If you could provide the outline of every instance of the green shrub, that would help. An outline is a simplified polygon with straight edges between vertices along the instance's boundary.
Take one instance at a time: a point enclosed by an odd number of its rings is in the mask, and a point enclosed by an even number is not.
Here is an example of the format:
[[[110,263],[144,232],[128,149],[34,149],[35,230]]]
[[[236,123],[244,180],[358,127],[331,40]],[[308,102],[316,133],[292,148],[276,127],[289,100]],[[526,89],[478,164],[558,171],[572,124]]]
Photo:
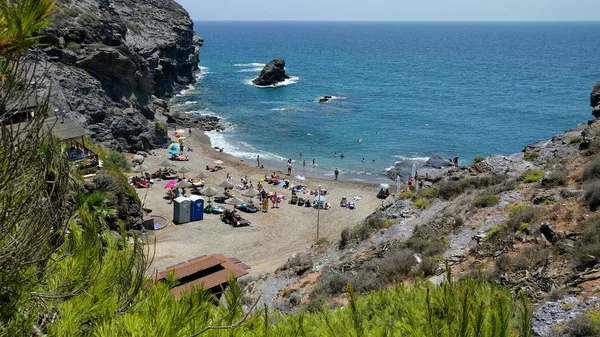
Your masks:
[[[573,137],[568,140],[568,143],[571,144],[580,143],[582,141],[582,137],[578,136],[574,137]]]
[[[167,129],[164,124],[157,120],[155,122],[155,131],[160,134],[163,135],[167,135]]]
[[[586,184],[584,197],[587,203],[590,210],[595,212],[600,206],[600,180],[596,180],[590,182]]]
[[[336,271],[332,271],[331,269],[327,269],[319,278],[319,282],[323,284],[323,288],[324,293],[328,295],[333,296],[346,292],[346,287],[351,281],[350,275],[344,272]]]
[[[71,41],[66,46],[66,48],[70,50],[75,52],[81,49],[81,45],[75,42]]]
[[[562,167],[558,169],[553,171],[548,175],[546,177],[545,182],[545,186],[548,187],[562,186],[566,185],[568,176],[566,168]]]
[[[537,149],[535,150],[524,154],[523,159],[527,161],[532,161],[538,158],[539,156],[539,150]]]
[[[600,216],[596,215],[585,220],[582,224],[582,234],[577,241],[573,251],[574,258],[577,268],[584,269],[588,267],[592,267],[599,263],[600,263]]]
[[[567,326],[566,332],[566,336],[573,337],[600,337],[600,310],[596,309],[592,309],[587,312],[578,314],[575,319],[570,321]]]
[[[131,167],[127,158],[123,153],[114,150],[109,152],[105,159],[108,164],[111,164],[121,171],[129,171]]]
[[[425,198],[420,198],[412,202],[412,204],[413,208],[420,209],[424,209],[428,207],[429,207],[430,203],[429,199]]]
[[[438,190],[436,186],[431,186],[421,190],[420,193],[421,196],[430,199],[434,199],[436,198],[438,194]]]
[[[478,207],[479,208],[491,207],[497,205],[499,201],[499,197],[494,195],[479,195],[474,198],[473,202],[474,206]]]
[[[530,170],[529,170],[523,174],[521,178],[524,183],[527,183],[540,182],[544,176],[544,172],[540,170],[534,169]]]
[[[514,262],[514,269],[518,271],[521,270],[525,270],[531,268],[536,268],[544,266],[548,263],[551,251],[543,244],[535,244],[523,250],[515,259]]]
[[[473,160],[473,163],[474,165],[479,163],[483,162],[485,158],[480,156],[475,156]]]
[[[508,224],[504,223],[502,223],[497,225],[490,227],[486,233],[485,240],[490,240],[499,236],[505,233],[506,233],[509,228]]]
[[[532,223],[536,220],[540,213],[538,208],[532,207],[525,205],[515,205],[510,207],[507,225],[514,230],[517,231],[520,229],[523,223],[529,224]]]
[[[93,180],[99,192],[104,192],[109,202],[117,207],[117,218],[125,221],[125,225],[128,227],[134,218],[140,216],[141,207],[131,207],[134,205],[140,205],[140,200],[134,187],[130,185],[126,177],[117,169],[109,164],[95,176]],[[111,229],[115,229],[118,228],[116,222],[111,224]]]
[[[585,167],[583,172],[582,179],[584,181],[586,181],[594,179],[600,179],[600,158],[595,158],[595,159],[589,162]]]
[[[417,198],[418,196],[418,194],[416,192],[404,190],[399,194],[398,199],[403,200],[412,200]]]
[[[139,34],[142,32],[142,28],[140,24],[130,21],[126,24],[128,28],[128,29],[137,34]]]
[[[443,180],[438,186],[437,193],[442,199],[449,200],[471,189],[481,189],[493,186],[497,186],[501,187],[506,184],[507,185],[501,189],[512,188],[513,184],[511,180],[507,180],[507,175],[489,175],[489,176],[466,178],[457,181],[451,180]]]

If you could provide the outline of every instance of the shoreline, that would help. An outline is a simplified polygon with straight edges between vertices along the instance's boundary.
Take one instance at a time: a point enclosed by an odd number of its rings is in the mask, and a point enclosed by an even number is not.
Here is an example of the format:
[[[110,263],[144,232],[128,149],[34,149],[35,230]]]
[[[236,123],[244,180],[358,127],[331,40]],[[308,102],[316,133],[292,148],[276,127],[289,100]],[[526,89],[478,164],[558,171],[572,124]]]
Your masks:
[[[226,158],[232,161],[238,161],[240,165],[245,165],[249,168],[253,169],[256,173],[261,172],[263,175],[267,173],[278,172],[285,175],[286,171],[285,162],[272,159],[265,159],[261,157],[261,163],[265,167],[261,170],[256,164],[256,158],[242,158],[230,153],[225,149],[221,152],[217,151],[213,146],[210,136],[205,133],[210,132],[215,132],[214,130],[204,131],[192,128],[192,137],[208,152],[212,152],[222,160]],[[301,175],[311,181],[329,182],[334,180],[332,171],[330,179],[326,169],[310,168],[311,171],[321,173],[323,176],[311,174],[308,170],[303,170],[303,167],[298,168],[299,163],[296,159],[290,180],[297,175]],[[355,184],[360,184],[364,186],[376,186],[381,182],[376,180],[372,180],[344,178],[343,170],[337,182],[343,182]],[[379,180],[390,180],[383,172]],[[309,168],[308,162],[306,168]]]

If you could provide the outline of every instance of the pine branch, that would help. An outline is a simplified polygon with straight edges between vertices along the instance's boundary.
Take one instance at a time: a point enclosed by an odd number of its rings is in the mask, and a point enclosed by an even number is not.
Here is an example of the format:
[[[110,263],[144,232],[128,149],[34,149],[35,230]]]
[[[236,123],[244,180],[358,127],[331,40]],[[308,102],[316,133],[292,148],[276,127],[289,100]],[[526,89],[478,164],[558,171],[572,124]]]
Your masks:
[[[258,303],[261,297],[262,296],[259,296],[256,301],[244,316],[244,317],[237,322],[231,325],[223,326],[208,326],[196,333],[192,335],[188,336],[189,337],[196,337],[210,330],[228,330],[233,329],[238,327],[245,322],[249,315],[251,314]],[[232,310],[234,309],[229,309]]]

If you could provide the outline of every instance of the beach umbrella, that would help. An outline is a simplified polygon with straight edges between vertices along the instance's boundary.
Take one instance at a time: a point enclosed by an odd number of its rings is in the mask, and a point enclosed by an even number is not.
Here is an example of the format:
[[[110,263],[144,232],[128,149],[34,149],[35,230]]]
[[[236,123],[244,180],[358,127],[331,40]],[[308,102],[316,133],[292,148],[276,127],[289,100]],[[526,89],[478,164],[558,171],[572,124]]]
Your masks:
[[[260,193],[258,190],[254,189],[247,189],[249,190],[245,190],[242,194],[242,196],[245,196],[250,198],[249,202],[252,203],[252,198],[260,194]]]
[[[191,169],[185,166],[183,166],[177,170],[178,173],[182,173],[183,178],[185,178],[185,173],[187,173],[191,172]]]
[[[260,192],[258,190],[254,189],[247,189],[249,190],[245,190],[242,194],[242,196],[250,197],[254,197],[260,194]]]
[[[168,168],[166,167],[172,166],[176,166],[173,163],[166,159],[165,159],[158,165],[160,166],[164,166],[166,170]]]
[[[189,182],[185,180],[182,180],[180,181],[174,185],[174,187],[179,188],[189,188],[193,186],[192,183]]]
[[[173,180],[170,181],[166,184],[164,188],[166,189],[171,187],[175,185],[177,183]]]
[[[197,174],[195,178],[200,179],[205,179],[209,177],[208,175],[202,172],[198,174],[198,176]]]
[[[223,181],[219,184],[217,185],[224,188],[233,188],[234,186],[234,184],[233,183],[226,180]]]
[[[385,189],[390,189],[391,187],[391,185],[386,183],[382,183],[378,185],[378,188]]]
[[[319,195],[315,196],[315,201],[320,202],[322,202],[326,201],[326,197],[322,195]]]
[[[183,129],[179,129],[175,130],[175,132],[181,134],[187,132]]]
[[[209,198],[208,203],[209,205],[211,202],[211,198],[219,193],[217,189],[213,187],[207,187],[209,188],[202,189],[200,193],[203,195],[208,197]]]
[[[298,174],[295,178],[302,181],[306,181],[307,179],[303,176],[299,175]]]
[[[178,143],[172,143],[168,148],[171,150],[175,150],[179,151],[180,147],[180,144]]]
[[[214,163],[215,164],[220,165],[218,164],[223,164],[225,163],[221,160],[215,160]]]
[[[172,149],[168,151],[170,154],[174,155],[178,155],[180,152],[178,150]]]
[[[183,136],[179,136],[178,138],[177,136],[178,140],[181,140],[187,138]]]
[[[203,189],[201,192],[202,195],[210,197],[217,195],[219,192],[216,188],[212,187],[210,187]]]
[[[236,197],[233,197],[228,199],[224,202],[230,205],[234,205],[237,206],[241,205],[245,203],[245,201]]]
[[[149,171],[149,167],[145,165],[141,164],[143,165],[138,165],[133,168],[133,171],[136,172],[140,172],[140,173],[144,172]]]

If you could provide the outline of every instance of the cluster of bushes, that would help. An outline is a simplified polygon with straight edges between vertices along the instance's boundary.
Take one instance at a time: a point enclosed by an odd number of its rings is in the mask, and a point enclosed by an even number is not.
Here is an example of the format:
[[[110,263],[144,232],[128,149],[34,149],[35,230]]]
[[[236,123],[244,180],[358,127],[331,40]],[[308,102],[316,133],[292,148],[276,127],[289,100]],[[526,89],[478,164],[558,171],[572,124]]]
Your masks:
[[[512,259],[508,254],[501,255],[495,262],[495,272],[502,273],[509,271],[519,271],[537,268],[547,265],[552,251],[543,243],[538,243],[530,246],[523,250],[519,255]]]
[[[539,149],[536,149],[536,150],[529,152],[525,153],[523,157],[524,160],[528,161],[532,161],[538,158],[539,156]]]
[[[479,164],[479,163],[483,162],[485,158],[480,156],[475,156],[473,160],[473,165]]]
[[[513,186],[512,181],[508,179],[506,175],[491,175],[479,177],[467,178],[459,180],[445,180],[440,183],[437,190],[437,195],[446,200],[450,200],[457,196],[470,190],[486,188],[504,183],[507,186],[503,188],[509,189]]]
[[[354,228],[346,228],[341,232],[341,236],[339,244],[339,249],[344,249],[348,245],[352,243],[356,243],[364,241],[368,239],[373,233],[377,231],[388,227],[391,225],[390,222],[385,219],[372,215],[365,219],[362,223]]]
[[[495,195],[483,194],[485,195],[480,195],[475,197],[473,201],[473,205],[476,207],[480,208],[491,207],[497,205],[499,201],[499,197]]]
[[[521,180],[525,183],[527,183],[540,182],[544,176],[544,172],[540,170],[534,169],[532,169],[527,171],[521,176]]]
[[[576,318],[568,323],[567,327],[565,332],[567,336],[572,337],[600,337],[600,310],[596,309],[592,309],[587,312],[579,314]]]
[[[577,268],[584,269],[588,267],[592,267],[600,263],[600,216],[596,215],[587,219],[582,224],[583,230],[574,248],[574,258]]]
[[[129,171],[131,167],[127,158],[126,155],[118,151],[113,150],[108,153],[104,159],[105,159],[106,164],[112,165],[113,166],[117,169],[121,171]]]
[[[140,201],[136,191],[134,187],[130,185],[126,177],[116,168],[108,165],[95,176],[93,181],[96,186],[97,190],[105,193],[107,198],[111,204],[117,207],[117,218],[123,220],[127,229],[131,225],[136,223],[137,219],[141,214]],[[117,223],[112,223],[111,229],[119,228]]]
[[[437,263],[432,259],[428,257],[421,257],[417,258],[414,250],[397,246],[391,246],[393,247],[380,258],[375,257],[363,263],[355,273],[341,271],[337,270],[326,270],[320,277],[316,286],[311,294],[311,298],[317,298],[321,295],[332,296],[336,296],[346,292],[346,286],[350,283],[357,291],[366,292],[383,288],[393,284],[401,282],[411,276],[423,276],[425,277],[433,275],[437,267]]]
[[[600,207],[600,158],[596,158],[591,161],[585,166],[582,177],[585,192],[584,197],[587,203],[590,210],[595,211]]]
[[[540,211],[538,208],[525,205],[515,205],[509,208],[509,215],[507,221],[491,227],[486,233],[486,240],[490,240],[494,238],[498,238],[510,233],[517,232],[525,232],[529,230],[530,224],[536,220],[540,216]]]

